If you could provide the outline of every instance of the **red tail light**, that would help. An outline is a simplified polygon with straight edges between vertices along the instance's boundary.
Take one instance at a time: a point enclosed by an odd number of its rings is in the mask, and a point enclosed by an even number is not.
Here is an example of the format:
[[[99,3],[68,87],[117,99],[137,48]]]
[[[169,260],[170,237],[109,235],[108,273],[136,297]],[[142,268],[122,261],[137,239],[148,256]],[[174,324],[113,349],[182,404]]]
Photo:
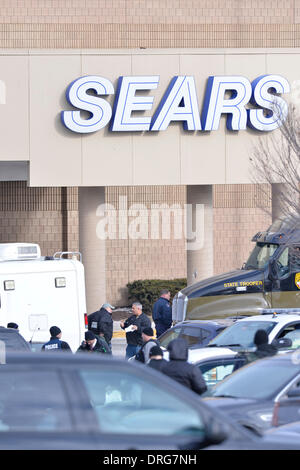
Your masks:
[[[88,316],[86,312],[84,315],[84,321],[86,330],[88,327]]]

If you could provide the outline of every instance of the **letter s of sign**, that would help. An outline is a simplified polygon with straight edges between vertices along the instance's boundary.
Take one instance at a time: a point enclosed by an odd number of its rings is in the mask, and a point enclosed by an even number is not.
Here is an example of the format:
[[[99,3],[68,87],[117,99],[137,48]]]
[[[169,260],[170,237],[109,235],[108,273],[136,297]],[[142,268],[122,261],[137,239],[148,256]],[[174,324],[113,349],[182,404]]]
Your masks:
[[[252,82],[252,92],[251,103],[261,107],[258,109],[247,110],[248,116],[248,126],[259,131],[272,131],[281,126],[286,119],[288,114],[288,105],[283,99],[274,93],[290,93],[290,84],[285,78],[278,75],[264,75],[259,77]],[[268,110],[267,114],[265,110]]]
[[[112,110],[110,104],[105,100],[96,96],[91,95],[86,93],[89,90],[94,90],[99,95],[105,95],[114,94],[114,88],[112,84],[108,79],[98,76],[83,76],[71,83],[66,92],[66,96],[70,104],[82,110],[88,111],[92,116],[87,119],[82,118],[79,111],[62,111],[61,118],[65,126],[74,132],[81,133],[90,133],[95,132],[105,127],[110,120],[112,115]]]

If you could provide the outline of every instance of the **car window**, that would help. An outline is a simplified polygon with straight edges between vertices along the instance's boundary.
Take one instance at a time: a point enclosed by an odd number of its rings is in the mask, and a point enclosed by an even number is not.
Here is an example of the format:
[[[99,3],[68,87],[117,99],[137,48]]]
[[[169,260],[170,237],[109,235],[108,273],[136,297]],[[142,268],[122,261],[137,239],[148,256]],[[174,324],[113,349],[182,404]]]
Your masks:
[[[227,376],[231,374],[235,369],[237,365],[237,361],[234,358],[230,360],[212,361],[208,363],[199,365],[199,369],[201,370],[203,377],[206,383],[207,387],[211,387],[221,381]]]
[[[283,278],[287,274],[289,273],[289,249],[288,247],[285,249],[284,250],[276,261],[278,269],[278,272],[279,278]]]
[[[202,420],[195,408],[181,400],[174,394],[146,378],[141,378],[133,372],[125,371],[100,370],[96,371],[86,370],[80,370],[79,374],[89,396],[91,404],[96,414],[99,427],[102,432],[147,435],[167,435],[192,433],[199,436],[205,431]]]
[[[202,335],[202,341],[203,341],[208,338],[211,334],[211,332],[210,331],[205,329],[201,329]]]
[[[41,432],[46,431],[63,431],[72,429],[69,413],[64,391],[59,377],[57,373],[53,371],[29,370],[23,371],[19,370],[9,371],[1,367],[0,376],[0,432],[7,431],[37,431]]]
[[[245,347],[254,347],[254,337],[257,330],[262,329],[266,331],[268,335],[272,330],[275,327],[276,323],[272,321],[238,321],[224,330],[209,343],[219,346],[231,345],[238,344]]]
[[[187,342],[189,346],[191,346],[195,344],[198,344],[202,342],[202,328],[186,326],[187,327],[184,327],[180,335],[180,337],[185,339]]]
[[[291,339],[292,342],[291,349],[296,349],[300,347],[300,322],[298,323],[290,324],[283,328],[278,335],[278,338],[287,338]]]
[[[169,330],[161,336],[159,340],[162,347],[167,348],[169,342],[178,337],[182,329],[181,327],[177,327]]]

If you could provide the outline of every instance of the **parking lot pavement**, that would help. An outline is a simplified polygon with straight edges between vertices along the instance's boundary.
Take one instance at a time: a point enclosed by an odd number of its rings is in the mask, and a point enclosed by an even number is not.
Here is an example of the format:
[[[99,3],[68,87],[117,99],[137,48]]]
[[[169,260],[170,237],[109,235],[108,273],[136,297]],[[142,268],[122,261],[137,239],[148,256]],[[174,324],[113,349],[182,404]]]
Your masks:
[[[121,329],[119,321],[114,321],[113,328],[113,337],[111,342],[112,346],[112,352],[114,356],[118,356],[125,357],[126,343],[126,339],[125,332]]]

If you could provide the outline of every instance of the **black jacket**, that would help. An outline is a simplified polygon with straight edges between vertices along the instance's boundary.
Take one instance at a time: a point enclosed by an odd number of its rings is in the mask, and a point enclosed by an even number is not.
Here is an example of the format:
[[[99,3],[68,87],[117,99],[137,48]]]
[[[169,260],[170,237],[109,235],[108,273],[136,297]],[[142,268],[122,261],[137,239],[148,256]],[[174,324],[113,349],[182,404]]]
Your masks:
[[[164,373],[173,379],[197,393],[201,394],[207,390],[207,387],[200,370],[197,366],[187,362],[188,356],[188,346],[186,340],[182,338],[176,338],[170,342],[168,346],[169,356],[169,361],[163,368]]]
[[[71,353],[71,349],[68,343],[64,341],[59,340],[57,337],[51,337],[49,342],[45,343],[42,347],[41,350],[44,351],[60,351],[58,350],[66,351],[70,351]]]
[[[169,362],[164,359],[152,359],[146,364],[152,368],[161,371],[162,373],[165,366],[165,365]]]
[[[112,316],[105,308],[101,308],[100,310],[93,313],[88,316],[88,329],[92,331],[97,335],[103,333],[107,343],[110,344],[112,339],[113,333],[113,321]]]
[[[111,354],[111,350],[105,339],[97,336],[96,337],[97,342],[92,350],[89,346],[84,340],[78,349],[77,348],[77,352],[85,352],[96,353]]]
[[[151,327],[151,322],[147,315],[143,313],[142,314],[138,316],[134,315],[130,316],[124,323],[124,325],[123,329],[124,329],[131,325],[137,325],[138,329],[132,332],[126,332],[126,336],[127,344],[138,346],[136,345],[142,345],[143,343],[142,337],[141,334],[143,329]]]
[[[157,337],[161,335],[168,329],[172,326],[172,311],[170,303],[167,299],[161,297],[154,303],[153,308],[152,317],[155,324]]]

